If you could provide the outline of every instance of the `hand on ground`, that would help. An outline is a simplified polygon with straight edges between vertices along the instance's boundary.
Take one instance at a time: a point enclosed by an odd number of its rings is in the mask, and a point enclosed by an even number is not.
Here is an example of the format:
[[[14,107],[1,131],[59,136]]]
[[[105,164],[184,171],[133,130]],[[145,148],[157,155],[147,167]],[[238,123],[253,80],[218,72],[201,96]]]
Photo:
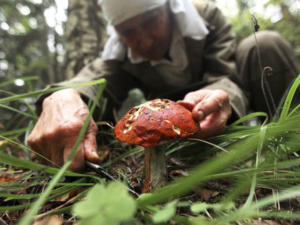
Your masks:
[[[77,91],[73,89],[67,89],[55,92],[48,97],[43,102],[43,107],[42,112],[34,128],[28,138],[28,144],[33,150],[51,160],[54,164],[49,163],[49,161],[41,158],[43,163],[54,166],[61,166],[68,158],[78,137],[79,132],[82,127],[89,112],[87,105],[83,101]],[[92,118],[85,135],[78,149],[70,167],[71,170],[79,170],[84,168],[84,163],[85,159],[90,161],[97,162],[99,159],[97,152],[96,136],[97,130],[96,124]]]

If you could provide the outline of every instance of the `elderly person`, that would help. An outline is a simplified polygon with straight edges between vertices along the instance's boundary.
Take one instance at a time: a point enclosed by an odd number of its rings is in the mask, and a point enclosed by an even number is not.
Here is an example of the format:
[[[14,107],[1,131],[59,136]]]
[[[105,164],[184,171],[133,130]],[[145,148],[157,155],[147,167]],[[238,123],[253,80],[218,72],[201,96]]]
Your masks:
[[[113,107],[118,108],[127,95],[128,91],[135,87],[139,87],[149,99],[161,97],[177,100],[182,104],[189,103],[193,105],[192,113],[195,120],[199,121],[202,137],[206,138],[217,134],[222,131],[229,120],[241,117],[248,111],[248,101],[254,110],[266,110],[262,95],[259,87],[261,71],[257,59],[257,50],[254,38],[249,38],[242,42],[238,50],[231,26],[214,3],[197,0],[134,0],[102,0],[102,6],[104,15],[108,22],[108,30],[109,38],[105,46],[102,56],[81,70],[77,76],[70,80],[55,85],[65,85],[103,78],[107,79],[107,86],[103,94],[108,100],[107,115],[110,115]],[[88,113],[88,108],[85,101],[95,98],[97,87],[82,88],[62,90],[40,98],[37,103],[42,109],[40,117],[28,140],[30,146],[36,151],[45,156],[57,164],[62,165],[69,155],[82,125]],[[300,70],[296,64],[290,46],[275,32],[265,32],[257,35],[258,42],[261,46],[262,60],[262,66],[272,66],[274,74],[280,74],[280,83],[270,81],[272,85],[280,85],[274,94],[277,105],[284,91]],[[93,119],[70,167],[74,170],[83,169],[85,160],[96,161],[100,158],[97,154],[96,137],[97,127]],[[259,102],[250,94],[255,92]],[[238,67],[239,74],[236,67],[236,60]]]

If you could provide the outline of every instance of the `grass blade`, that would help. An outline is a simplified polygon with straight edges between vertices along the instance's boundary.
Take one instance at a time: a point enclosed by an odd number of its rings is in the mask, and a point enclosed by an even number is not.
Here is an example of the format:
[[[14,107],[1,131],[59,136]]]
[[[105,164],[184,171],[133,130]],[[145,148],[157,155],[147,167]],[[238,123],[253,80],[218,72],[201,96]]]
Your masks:
[[[10,84],[14,84],[16,80],[19,80],[20,79],[24,81],[30,81],[37,80],[40,78],[37,76],[30,76],[28,77],[21,77],[17,79],[14,79],[3,82],[0,84],[0,87],[4,87],[10,85]]]
[[[300,75],[298,75],[298,76],[292,85],[289,91],[284,104],[282,111],[280,115],[279,122],[280,122],[287,118],[290,108],[292,101],[297,90],[300,84]]]
[[[32,115],[28,113],[24,112],[21,111],[12,107],[6,105],[0,104],[0,108],[3,108],[19,114],[24,116],[28,118],[35,119],[37,119],[37,116],[36,115]]]
[[[259,167],[261,155],[263,147],[266,134],[266,126],[262,126],[261,131],[259,135],[259,142],[257,148],[256,159],[256,163],[255,168],[257,168]],[[256,172],[253,176],[251,186],[249,195],[246,201],[246,202],[243,207],[246,207],[250,205],[251,204],[255,194],[255,191],[257,183],[256,178],[257,180],[257,176]]]
[[[43,90],[40,90],[28,93],[21,94],[8,97],[0,99],[0,104],[8,103],[9,102],[14,101],[25,98],[31,97],[35,97],[39,95],[44,94],[50,93],[64,89],[70,88],[74,88],[90,86],[95,85],[105,85],[105,80],[103,79],[99,79],[99,80],[81,83],[71,85],[60,87],[51,88]]]
[[[256,113],[252,113],[245,116],[236,121],[231,124],[230,123],[230,127],[238,125],[243,123],[253,118],[260,117],[265,117],[265,122],[263,123],[266,123],[268,119],[268,114],[264,112],[254,112]]]

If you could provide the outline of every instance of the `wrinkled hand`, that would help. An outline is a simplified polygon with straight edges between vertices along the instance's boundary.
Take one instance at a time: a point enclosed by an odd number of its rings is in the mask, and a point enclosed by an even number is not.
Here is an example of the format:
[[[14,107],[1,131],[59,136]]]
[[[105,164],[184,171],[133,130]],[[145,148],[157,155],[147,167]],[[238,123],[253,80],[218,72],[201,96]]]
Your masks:
[[[83,101],[77,91],[73,89],[67,89],[55,92],[48,97],[43,102],[43,110],[34,128],[28,138],[28,143],[31,148],[38,153],[44,156],[59,166],[66,162],[72,150],[80,131],[89,112],[87,105]],[[99,161],[99,157],[97,153],[96,135],[97,131],[97,127],[95,121],[91,120],[85,135],[78,149],[70,167],[71,170],[79,170],[84,168],[84,163],[85,159],[95,162]],[[49,165],[51,164],[44,159],[40,160]]]
[[[190,92],[186,95],[182,101],[177,102],[192,111],[193,116],[195,120],[199,122],[201,130],[197,137],[203,138],[207,138],[215,135],[223,131],[232,111],[229,101],[229,95],[225,92],[221,90],[211,90],[201,89],[197,91]]]

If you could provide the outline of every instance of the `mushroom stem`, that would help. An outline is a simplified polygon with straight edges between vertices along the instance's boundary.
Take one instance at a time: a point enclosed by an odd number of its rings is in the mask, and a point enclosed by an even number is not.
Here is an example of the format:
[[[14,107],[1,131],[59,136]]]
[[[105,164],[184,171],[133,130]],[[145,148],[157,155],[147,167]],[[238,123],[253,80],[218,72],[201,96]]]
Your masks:
[[[155,149],[155,147],[145,147],[145,156],[144,160],[145,174],[144,184],[142,192],[145,193],[145,192],[149,192],[165,185],[167,181],[167,175],[165,157],[165,153],[163,149]]]

